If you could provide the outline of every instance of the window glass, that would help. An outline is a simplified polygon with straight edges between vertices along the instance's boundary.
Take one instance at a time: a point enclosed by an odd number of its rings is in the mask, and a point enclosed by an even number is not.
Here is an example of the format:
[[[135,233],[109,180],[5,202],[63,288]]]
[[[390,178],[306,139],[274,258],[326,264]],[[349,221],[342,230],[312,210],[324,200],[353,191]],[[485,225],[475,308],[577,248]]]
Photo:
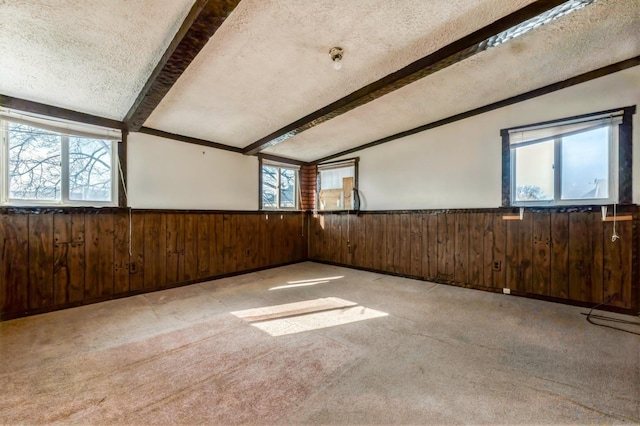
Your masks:
[[[42,128],[25,120],[0,120],[0,204],[43,205],[113,205],[117,188],[117,157],[115,157],[114,140],[92,138],[92,133],[88,132],[82,137],[59,133],[56,126],[42,123]]]
[[[112,170],[111,141],[73,137],[69,137],[69,199],[74,200],[101,201],[110,201],[112,196]]]
[[[355,166],[348,166],[346,167],[336,168],[325,170],[320,170],[321,189],[341,189],[343,186],[343,178],[348,177],[354,177]]]
[[[291,169],[280,168],[280,208],[295,208],[296,186],[296,171]]]
[[[554,199],[554,140],[517,148],[515,155],[515,179],[516,185],[515,200],[519,202],[524,201],[546,201]]]
[[[319,210],[336,210],[353,209],[355,205],[353,190],[355,187],[355,179],[356,169],[354,160],[348,160],[344,162],[318,166],[319,182],[319,190],[317,200]]]
[[[527,126],[523,126],[502,131],[504,146],[509,148],[509,169],[503,169],[503,194],[509,192],[511,196],[504,196],[503,201],[520,206],[534,205],[545,206],[583,204],[612,204],[618,202],[618,181],[620,173],[618,163],[621,150],[618,139],[619,135],[624,133],[630,136],[631,132],[620,132],[618,127],[622,126],[624,109],[591,114]],[[624,150],[630,153],[631,139],[626,137],[623,142]]]
[[[60,200],[61,196],[61,139],[60,135],[21,124],[8,123],[8,189],[10,198],[22,200]]]
[[[562,200],[583,200],[609,198],[609,147],[608,138],[609,128],[605,127],[562,138],[562,171],[561,175],[562,189]]]
[[[298,188],[297,190],[298,170],[290,167],[281,167],[269,164],[263,164],[261,171],[262,176],[261,197],[261,208],[266,209],[293,209],[297,208]]]
[[[263,208],[277,208],[278,206],[277,202],[278,190],[278,168],[274,167],[267,166],[263,166],[262,171],[262,204]]]

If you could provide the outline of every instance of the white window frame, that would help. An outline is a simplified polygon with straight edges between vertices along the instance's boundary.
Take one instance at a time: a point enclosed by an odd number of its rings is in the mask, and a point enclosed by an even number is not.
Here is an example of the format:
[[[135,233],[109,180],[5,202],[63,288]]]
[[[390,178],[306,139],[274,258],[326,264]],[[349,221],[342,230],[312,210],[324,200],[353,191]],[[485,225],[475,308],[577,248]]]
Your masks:
[[[61,196],[59,200],[15,199],[9,198],[9,121],[0,114],[0,170],[0,206],[13,207],[65,207],[69,206],[80,207],[118,207],[119,172],[118,145],[121,141],[116,140],[112,136],[108,138],[101,138],[100,134],[92,133],[93,128],[86,132],[81,131],[67,132],[56,131],[59,126],[57,122],[52,126],[55,130],[49,130],[46,124],[42,125],[41,117],[31,122],[28,118],[24,121],[19,113],[20,122],[33,127],[60,134],[61,148]],[[100,140],[109,140],[111,144],[111,201],[73,200],[69,199],[69,137],[76,136]],[[77,129],[83,127],[74,123],[73,127]],[[107,132],[114,132],[108,128]],[[8,113],[4,110],[0,112]]]
[[[566,125],[586,123],[598,120],[598,112],[578,119],[571,118],[556,120],[538,125],[524,126],[503,130],[503,135],[509,136],[509,147],[510,205],[517,207],[546,207],[580,205],[605,205],[619,203],[619,147],[620,142],[618,136],[623,113],[622,109],[615,113],[607,112],[607,117],[600,117],[603,122],[602,126],[608,127],[608,151],[609,155],[608,170],[608,198],[576,199],[562,199],[562,137],[551,137],[540,140],[536,143],[553,141],[554,145],[554,198],[549,200],[516,201],[516,160],[518,147],[526,146],[511,142],[511,135],[524,132],[548,128],[554,128]],[[580,131],[589,131],[588,127]]]
[[[300,167],[292,165],[272,161],[262,160],[260,163],[260,189],[260,210],[278,211],[279,210],[294,211],[299,209],[300,201],[300,194],[301,190],[300,185]],[[276,202],[277,207],[265,207],[263,204],[263,188],[264,184],[263,179],[263,167],[271,167],[277,169]],[[281,171],[282,169],[294,171],[295,175],[294,202],[294,207],[285,207],[281,206],[281,201],[280,197],[281,189]]]

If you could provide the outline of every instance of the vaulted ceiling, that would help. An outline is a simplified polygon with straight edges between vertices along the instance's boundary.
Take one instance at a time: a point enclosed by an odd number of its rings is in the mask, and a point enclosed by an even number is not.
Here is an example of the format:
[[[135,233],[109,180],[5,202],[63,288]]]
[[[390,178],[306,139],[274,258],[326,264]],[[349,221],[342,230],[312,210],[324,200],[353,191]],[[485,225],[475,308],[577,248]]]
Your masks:
[[[437,1],[413,0],[320,0],[316,1],[208,0],[0,0],[0,104],[73,117],[73,113],[120,122],[122,127],[162,134],[181,139],[222,145],[238,152],[270,154],[307,162],[322,159],[384,138],[610,66],[634,66],[640,64],[640,2],[636,0],[571,0],[565,3],[549,0],[459,0]],[[341,70],[335,70],[328,51],[335,45],[344,48]],[[546,12],[527,26],[517,25]],[[532,29],[512,39],[514,32]],[[575,5],[577,10],[564,14]]]

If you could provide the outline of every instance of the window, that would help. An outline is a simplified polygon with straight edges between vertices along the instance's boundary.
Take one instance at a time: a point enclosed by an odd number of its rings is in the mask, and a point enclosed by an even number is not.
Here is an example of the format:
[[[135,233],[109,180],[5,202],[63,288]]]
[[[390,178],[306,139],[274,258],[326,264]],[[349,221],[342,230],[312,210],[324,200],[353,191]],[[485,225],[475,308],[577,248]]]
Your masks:
[[[322,164],[318,165],[318,210],[349,210],[357,207],[357,197],[354,197],[357,181],[357,159]]]
[[[261,166],[261,209],[297,209],[298,205],[298,168],[287,166],[281,166],[274,163],[263,162]]]
[[[51,125],[41,119],[25,119],[18,114],[0,111],[0,138],[2,142],[0,161],[1,205],[117,205],[117,158],[115,136],[111,130],[102,135],[77,130],[77,126],[63,128],[57,123]]]
[[[503,204],[515,206],[543,206],[589,204],[610,204],[631,201],[631,158],[631,130],[623,128],[631,125],[630,115],[635,111],[633,107],[531,125],[502,130],[503,144]]]

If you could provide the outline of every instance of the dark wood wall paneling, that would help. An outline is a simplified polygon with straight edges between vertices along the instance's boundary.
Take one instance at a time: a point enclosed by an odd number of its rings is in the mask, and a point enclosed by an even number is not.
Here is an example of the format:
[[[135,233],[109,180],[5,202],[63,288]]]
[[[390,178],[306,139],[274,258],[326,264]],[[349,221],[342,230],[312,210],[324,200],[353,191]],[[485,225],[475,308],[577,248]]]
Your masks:
[[[508,288],[515,294],[544,297],[587,304],[600,303],[615,295],[609,305],[630,310],[639,309],[638,256],[640,250],[639,213],[633,213],[634,221],[618,222],[615,229],[621,238],[612,243],[613,222],[601,222],[600,212],[556,211],[525,213],[524,220],[503,220],[501,211],[451,211],[332,213],[312,215],[307,225],[304,213],[265,212],[261,213],[148,211],[134,211],[131,215],[131,248],[129,244],[129,215],[125,212],[55,212],[35,214],[17,213],[0,213],[0,306],[3,319],[123,296],[307,259],[316,260],[468,287],[496,291]]]
[[[312,215],[310,221],[309,259],[439,282],[495,291],[509,288],[513,294],[542,297],[586,304],[602,303],[615,294],[609,305],[636,311],[640,306],[637,275],[640,234],[634,227],[640,216],[634,212],[634,221],[618,222],[615,228],[621,239],[612,243],[613,222],[602,222],[600,212],[543,212],[525,213],[522,220],[503,220],[503,213],[458,211],[440,212],[366,212],[359,215],[342,213]]]
[[[130,215],[126,212],[106,213],[84,212],[77,213],[59,212],[33,214],[0,213],[0,320],[144,292],[262,268],[300,261],[307,258],[307,243],[304,228],[304,213],[211,213],[134,211]],[[131,218],[131,247],[129,247],[129,218]]]

